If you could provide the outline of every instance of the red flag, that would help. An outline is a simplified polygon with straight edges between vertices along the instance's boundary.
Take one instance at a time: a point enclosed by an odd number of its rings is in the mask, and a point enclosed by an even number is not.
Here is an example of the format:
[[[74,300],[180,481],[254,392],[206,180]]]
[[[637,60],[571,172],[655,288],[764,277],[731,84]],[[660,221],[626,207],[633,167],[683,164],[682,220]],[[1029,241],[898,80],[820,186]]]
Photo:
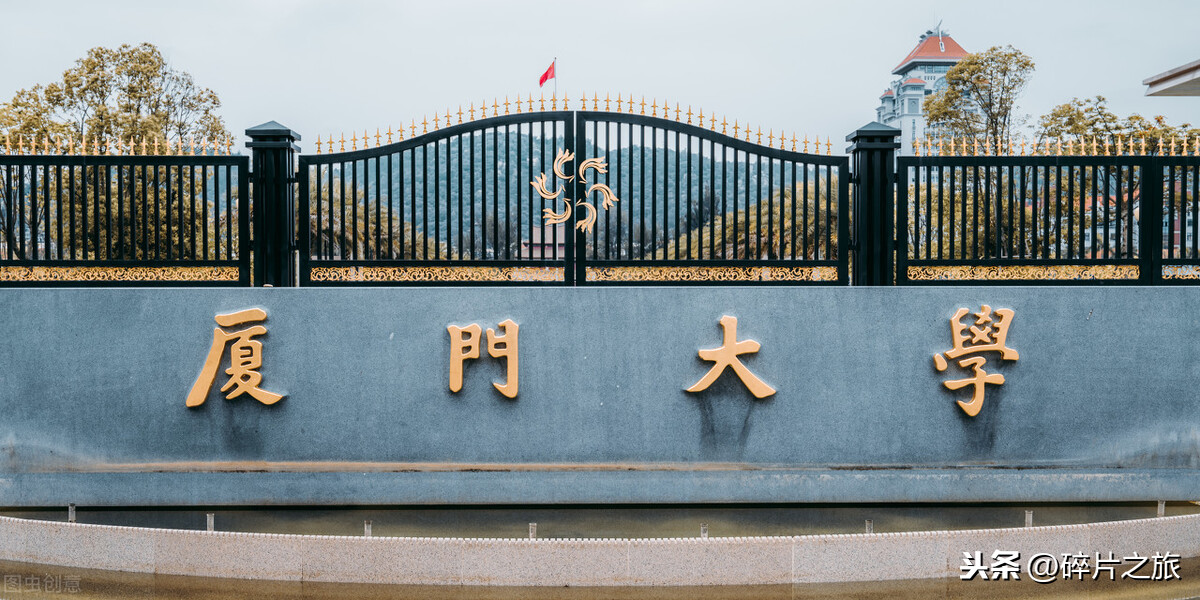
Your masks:
[[[550,66],[541,76],[539,80],[539,87],[542,87],[549,80],[555,78],[555,66],[556,60]]]

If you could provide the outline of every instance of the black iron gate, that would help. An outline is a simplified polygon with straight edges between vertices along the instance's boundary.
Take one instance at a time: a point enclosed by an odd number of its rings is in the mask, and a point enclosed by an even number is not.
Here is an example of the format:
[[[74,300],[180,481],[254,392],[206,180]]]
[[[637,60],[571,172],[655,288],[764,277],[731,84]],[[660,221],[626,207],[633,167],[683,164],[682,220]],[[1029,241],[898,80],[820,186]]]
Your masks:
[[[796,142],[758,134],[728,135],[727,124],[686,122],[626,112],[552,110],[505,114],[428,130],[429,122],[411,124],[409,132],[376,133],[374,148],[345,150],[345,140],[328,141],[331,152],[299,156],[298,256],[300,285],[514,283],[579,285],[585,283],[847,283],[848,197],[848,158],[795,152]]]

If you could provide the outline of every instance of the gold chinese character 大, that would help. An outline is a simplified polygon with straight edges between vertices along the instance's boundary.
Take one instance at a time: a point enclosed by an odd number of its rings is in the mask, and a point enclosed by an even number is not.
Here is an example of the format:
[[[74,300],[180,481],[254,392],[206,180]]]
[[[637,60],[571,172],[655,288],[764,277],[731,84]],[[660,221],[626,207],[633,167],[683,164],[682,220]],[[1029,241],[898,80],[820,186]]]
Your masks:
[[[266,405],[274,404],[286,396],[265,390],[260,387],[263,377],[257,370],[262,366],[262,343],[252,338],[267,334],[266,326],[259,324],[238,331],[227,332],[222,329],[250,323],[260,323],[266,320],[268,314],[262,309],[256,308],[215,316],[215,321],[220,326],[214,329],[212,344],[203,367],[186,400],[186,406],[195,407],[204,404],[214,382],[226,347],[230,347],[230,366],[225,372],[230,378],[219,391],[229,392],[225,398],[230,399],[246,394]]]
[[[755,397],[761,399],[774,394],[776,390],[754,375],[739,359],[738,355],[757,353],[761,345],[755,340],[737,341],[737,317],[725,315],[718,321],[723,329],[722,347],[698,351],[700,359],[716,363],[710,369],[697,383],[685,390],[689,392],[699,392],[709,388],[720,376],[729,367]]]
[[[989,374],[984,369],[986,358],[974,355],[990,351],[999,352],[1001,360],[1018,361],[1019,355],[1017,351],[1007,346],[1007,334],[1015,313],[1010,309],[998,309],[994,311],[987,305],[982,305],[979,312],[974,313],[975,321],[961,319],[969,314],[968,308],[959,308],[950,321],[953,349],[934,356],[934,366],[940,373],[948,368],[947,360],[961,359],[957,363],[960,367],[972,369],[972,376],[964,379],[945,381],[944,386],[953,391],[972,385],[972,397],[968,402],[956,401],[968,416],[975,417],[982,408],[986,384],[1001,385],[1006,381],[1002,374]]]
[[[487,329],[487,337],[488,353],[491,357],[504,360],[506,364],[506,380],[503,384],[493,382],[494,387],[504,396],[511,399],[517,397],[519,382],[519,347],[518,342],[519,326],[509,318],[498,324],[504,334],[499,334],[491,328]],[[449,390],[456,393],[462,389],[464,362],[469,359],[479,359],[480,353],[481,325],[471,324],[465,327],[447,326],[451,341],[449,375]]]

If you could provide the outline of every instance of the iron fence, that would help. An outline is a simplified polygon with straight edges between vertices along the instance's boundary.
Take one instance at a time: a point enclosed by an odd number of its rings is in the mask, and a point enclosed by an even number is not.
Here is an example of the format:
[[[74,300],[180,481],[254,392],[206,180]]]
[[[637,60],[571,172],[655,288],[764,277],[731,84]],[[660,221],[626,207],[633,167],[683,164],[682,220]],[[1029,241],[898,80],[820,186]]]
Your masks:
[[[248,238],[248,158],[239,156],[112,156],[0,155],[0,285],[61,284],[250,285],[250,252],[243,250]]]

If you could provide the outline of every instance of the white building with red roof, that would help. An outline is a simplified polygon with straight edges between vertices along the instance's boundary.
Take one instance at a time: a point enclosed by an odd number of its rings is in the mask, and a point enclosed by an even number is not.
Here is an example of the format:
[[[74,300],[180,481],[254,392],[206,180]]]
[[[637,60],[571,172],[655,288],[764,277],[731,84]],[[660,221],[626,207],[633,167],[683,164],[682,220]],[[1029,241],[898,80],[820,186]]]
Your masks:
[[[891,72],[899,77],[881,94],[876,121],[900,129],[902,133],[900,154],[907,155],[912,153],[912,143],[914,139],[923,139],[927,133],[923,107],[925,97],[945,87],[945,75],[951,67],[968,54],[958,43],[940,28],[922,33],[917,45]]]

